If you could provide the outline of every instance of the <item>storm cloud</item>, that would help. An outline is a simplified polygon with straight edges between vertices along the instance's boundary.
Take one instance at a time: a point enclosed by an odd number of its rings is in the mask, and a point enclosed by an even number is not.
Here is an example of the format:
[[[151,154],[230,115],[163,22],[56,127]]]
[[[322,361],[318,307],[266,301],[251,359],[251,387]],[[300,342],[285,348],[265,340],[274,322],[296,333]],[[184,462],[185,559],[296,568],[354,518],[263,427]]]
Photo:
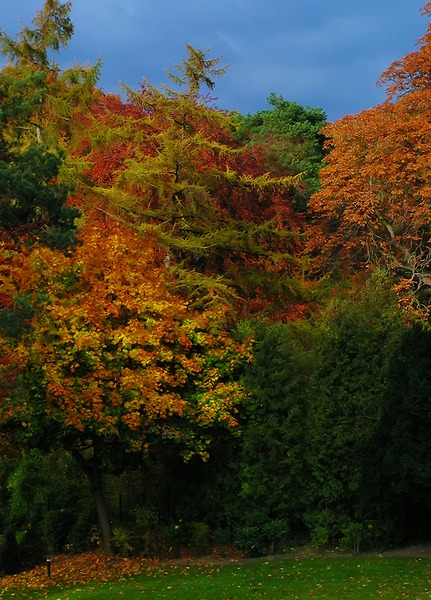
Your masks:
[[[222,56],[222,64],[229,64],[227,74],[217,82],[214,94],[218,108],[238,111],[245,114],[268,108],[266,99],[271,92],[304,105],[322,108],[331,120],[372,107],[384,99],[384,90],[376,89],[376,80],[389,64],[415,49],[416,41],[425,33],[428,21],[419,14],[425,0],[364,0],[357,2],[310,0],[188,0],[74,0],[72,14],[76,32],[68,49],[62,52],[61,66],[69,66],[74,62],[92,64],[101,56],[103,64],[100,86],[107,92],[120,93],[120,80],[132,88],[138,88],[144,77],[157,87],[167,80],[165,69],[172,70],[186,55],[186,44],[205,50],[212,56]],[[0,19],[0,27],[10,35],[17,33],[24,24],[29,24],[43,0],[14,0]]]

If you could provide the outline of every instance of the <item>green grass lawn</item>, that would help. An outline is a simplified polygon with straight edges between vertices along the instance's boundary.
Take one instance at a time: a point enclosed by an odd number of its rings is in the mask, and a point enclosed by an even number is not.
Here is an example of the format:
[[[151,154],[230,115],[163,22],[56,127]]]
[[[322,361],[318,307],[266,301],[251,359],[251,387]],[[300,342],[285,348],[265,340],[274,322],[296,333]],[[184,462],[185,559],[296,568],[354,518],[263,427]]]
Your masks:
[[[193,566],[180,566],[158,567],[150,574],[102,583],[97,582],[68,589],[53,589],[48,592],[17,590],[0,592],[1,600],[9,600],[46,598],[50,600],[143,600],[169,599],[174,600],[220,600],[265,598],[277,600],[317,598],[338,600],[359,599],[420,599],[431,598],[431,558],[357,557],[265,559],[241,564]]]

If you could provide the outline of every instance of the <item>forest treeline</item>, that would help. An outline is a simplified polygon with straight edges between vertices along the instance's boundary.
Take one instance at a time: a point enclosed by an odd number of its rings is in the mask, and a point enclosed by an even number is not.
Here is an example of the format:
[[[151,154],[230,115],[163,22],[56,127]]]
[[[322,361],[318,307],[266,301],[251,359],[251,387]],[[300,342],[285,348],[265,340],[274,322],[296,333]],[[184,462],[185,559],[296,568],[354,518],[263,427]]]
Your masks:
[[[247,116],[218,109],[214,98],[216,79],[226,72],[220,60],[188,44],[185,57],[160,90],[144,79],[138,91],[125,87],[120,98],[97,88],[101,64],[60,68],[56,57],[72,38],[71,3],[46,0],[33,21],[14,38],[0,30],[0,47],[8,62],[0,72],[0,552],[2,572],[14,572],[59,552],[78,552],[101,545],[107,553],[173,555],[186,549],[202,555],[214,546],[235,546],[250,555],[278,552],[297,542],[361,551],[430,538],[431,505],[431,374],[430,288],[431,284],[430,212],[431,33],[428,29],[415,51],[390,66],[380,79],[388,94],[382,105],[328,124],[322,109],[301,106],[271,92],[268,109]],[[424,17],[431,17],[430,1],[423,8]]]

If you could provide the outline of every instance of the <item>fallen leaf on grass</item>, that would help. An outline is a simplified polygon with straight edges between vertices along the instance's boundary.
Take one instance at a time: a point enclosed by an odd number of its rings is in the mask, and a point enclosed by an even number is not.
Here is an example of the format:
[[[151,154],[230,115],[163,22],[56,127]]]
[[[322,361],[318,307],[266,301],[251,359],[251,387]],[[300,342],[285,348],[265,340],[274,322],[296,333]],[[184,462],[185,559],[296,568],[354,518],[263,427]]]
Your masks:
[[[79,584],[84,584],[96,579],[100,581],[108,581],[115,578],[130,576],[153,571],[157,566],[157,562],[151,559],[133,558],[107,557],[97,550],[77,555],[61,555],[53,558],[51,565],[51,577],[47,576],[46,566],[38,566],[28,571],[14,575],[5,576],[0,578],[0,590],[23,589],[47,589],[52,586],[63,587],[68,587]]]

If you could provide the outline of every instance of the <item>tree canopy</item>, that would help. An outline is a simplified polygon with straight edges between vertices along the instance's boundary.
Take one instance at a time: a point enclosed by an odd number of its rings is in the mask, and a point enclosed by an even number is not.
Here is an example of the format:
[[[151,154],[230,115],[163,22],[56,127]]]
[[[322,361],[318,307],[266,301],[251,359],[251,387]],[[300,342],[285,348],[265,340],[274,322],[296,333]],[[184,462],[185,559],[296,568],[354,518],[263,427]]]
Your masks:
[[[109,97],[101,98],[94,106],[88,126],[88,137],[83,146],[88,178],[83,192],[93,201],[97,196],[101,209],[133,224],[139,231],[154,231],[160,244],[167,249],[171,266],[176,270],[178,283],[189,296],[211,303],[221,297],[229,297],[244,314],[265,310],[287,315],[304,312],[307,303],[300,279],[303,218],[293,210],[292,189],[300,185],[300,175],[273,175],[268,169],[258,147],[250,148],[239,145],[233,137],[235,123],[233,116],[212,107],[204,98],[185,92],[160,91],[145,81],[140,91],[127,90],[128,103]],[[189,48],[190,57],[184,61],[184,70],[194,56],[194,50]]]
[[[382,75],[381,83],[389,82],[387,102],[356,115],[348,116],[328,125],[322,132],[327,136],[325,165],[321,173],[322,188],[311,198],[310,209],[314,225],[309,238],[309,248],[315,256],[315,269],[347,276],[356,270],[379,266],[390,270],[396,279],[400,293],[412,307],[428,306],[430,279],[429,229],[430,221],[429,202],[430,196],[429,175],[430,147],[428,142],[430,91],[423,83],[428,76],[431,33],[427,33],[421,40],[419,50],[396,62]],[[429,14],[429,2],[424,13]]]
[[[30,302],[34,309],[25,334],[18,340],[9,338],[9,351],[15,355],[19,382],[0,411],[2,425],[31,445],[39,445],[49,429],[51,444],[60,443],[86,465],[90,447],[91,476],[101,469],[107,446],[122,444],[142,453],[155,439],[164,438],[178,442],[186,457],[198,452],[206,459],[210,428],[217,423],[235,427],[235,406],[242,398],[241,385],[232,377],[241,362],[248,359],[247,343],[238,342],[228,332],[228,319],[221,307],[216,310],[194,311],[186,301],[172,291],[173,282],[165,267],[163,258],[151,239],[140,237],[109,220],[105,226],[87,224],[75,253],[69,256],[46,248],[36,248],[27,256],[20,255],[9,267],[16,287],[14,303]]]
[[[34,539],[40,555],[50,547],[61,552],[75,535],[73,548],[92,544],[93,500],[106,550],[153,553],[181,548],[190,538],[201,549],[223,540],[251,553],[282,550],[291,536],[306,534],[314,545],[340,544],[351,549],[394,542],[408,531],[418,534],[431,515],[427,428],[431,268],[430,233],[430,31],[421,39],[417,50],[389,66],[379,81],[387,87],[387,99],[378,106],[327,125],[325,112],[269,94],[270,109],[246,116],[218,109],[212,94],[216,79],[224,73],[221,58],[187,44],[187,57],[168,73],[170,84],[157,88],[144,78],[138,91],[125,87],[121,96],[104,93],[97,86],[100,64],[61,70],[55,56],[72,39],[71,3],[46,0],[33,22],[14,38],[0,33],[0,48],[10,61],[0,72],[0,482],[0,528],[9,558],[19,547],[32,557]],[[86,476],[89,493],[79,493]],[[69,496],[76,506],[62,507]],[[68,474],[56,478],[55,467]],[[431,17],[431,1],[423,12]]]
[[[302,106],[295,102],[290,102],[272,93],[268,98],[271,109],[245,116],[238,115],[239,126],[235,136],[240,140],[252,146],[257,145],[262,147],[266,165],[271,172],[281,175],[301,175],[300,185],[291,190],[295,209],[303,212],[306,211],[310,196],[319,189],[319,174],[323,157],[323,147],[324,137],[321,131],[326,123],[326,115],[321,109]]]

